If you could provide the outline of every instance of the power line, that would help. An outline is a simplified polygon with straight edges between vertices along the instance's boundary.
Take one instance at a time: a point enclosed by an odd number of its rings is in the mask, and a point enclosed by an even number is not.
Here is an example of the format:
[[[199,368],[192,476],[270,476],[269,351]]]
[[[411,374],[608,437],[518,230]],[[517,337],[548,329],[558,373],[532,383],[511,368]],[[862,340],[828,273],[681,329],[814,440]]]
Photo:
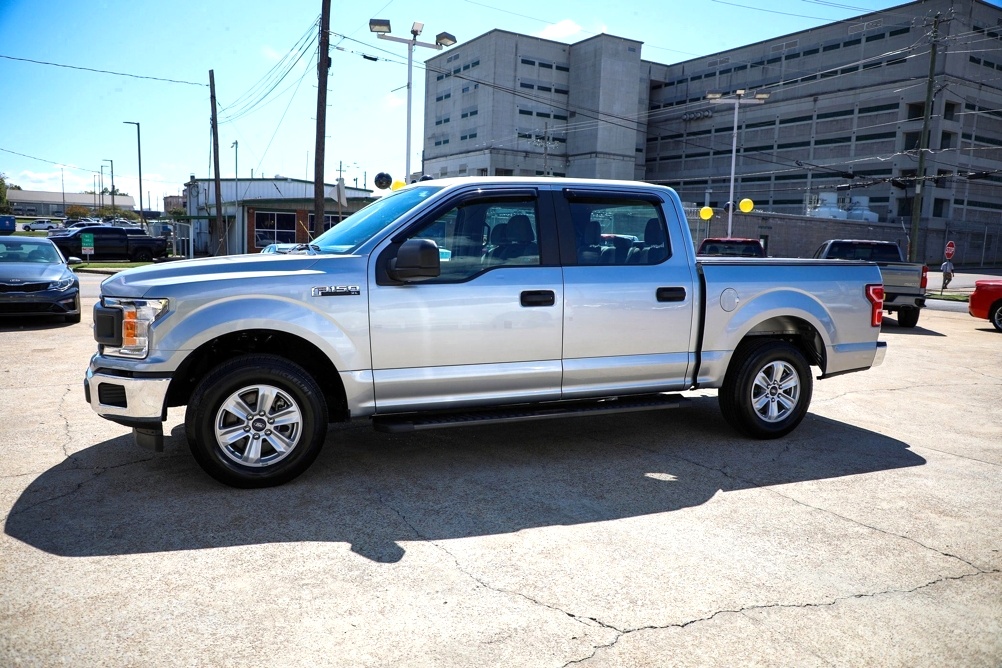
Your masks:
[[[159,81],[163,82],[195,86],[206,87],[207,84],[142,75],[118,72],[85,67],[36,60],[11,56],[0,54],[0,58],[43,65],[91,72],[138,79]]]

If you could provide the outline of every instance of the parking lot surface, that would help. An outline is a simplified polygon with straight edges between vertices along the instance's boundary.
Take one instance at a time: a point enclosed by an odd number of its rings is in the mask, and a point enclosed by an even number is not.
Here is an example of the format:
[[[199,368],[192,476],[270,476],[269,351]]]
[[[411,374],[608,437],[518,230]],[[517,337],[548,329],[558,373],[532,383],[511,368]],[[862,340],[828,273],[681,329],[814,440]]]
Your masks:
[[[82,376],[92,350],[89,293],[85,285],[82,324],[0,323],[0,510],[0,666],[220,666],[999,666],[1002,658],[1002,335],[963,312],[925,310],[917,329],[901,329],[887,317],[882,336],[890,348],[881,368],[817,382],[811,412],[794,434],[774,442],[741,439],[723,423],[713,392],[694,392],[681,410],[389,435],[374,432],[366,423],[332,427],[322,456],[306,474],[284,487],[235,491],[203,475],[186,450],[182,409],[171,409],[163,455],[136,449],[128,429],[98,418],[83,401]]]

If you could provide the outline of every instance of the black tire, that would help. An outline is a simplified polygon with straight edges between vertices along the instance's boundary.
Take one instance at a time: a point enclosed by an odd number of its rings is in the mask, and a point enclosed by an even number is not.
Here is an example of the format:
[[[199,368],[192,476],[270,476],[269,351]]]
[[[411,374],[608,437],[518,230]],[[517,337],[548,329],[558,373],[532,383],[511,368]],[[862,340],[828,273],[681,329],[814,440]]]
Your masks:
[[[193,456],[206,473],[224,484],[240,488],[260,488],[284,484],[304,472],[318,456],[326,437],[328,414],[322,392],[314,379],[299,365],[274,355],[252,354],[234,358],[221,364],[207,374],[196,388],[189,401],[185,421],[186,436]],[[273,415],[285,420],[284,424],[275,425]]]
[[[1002,332],[1002,302],[996,302],[990,309],[988,318],[989,320],[996,330]]]
[[[152,253],[147,249],[140,249],[135,252],[133,259],[133,261],[138,262],[148,262],[152,261]]]
[[[906,307],[900,309],[897,313],[897,322],[900,327],[909,328],[914,328],[919,321],[920,309],[912,307]]]
[[[718,401],[724,417],[731,426],[744,435],[759,439],[772,439],[786,435],[796,428],[806,415],[812,397],[813,381],[809,365],[799,350],[787,342],[769,339],[761,340],[752,339],[741,344],[734,353],[718,395]]]

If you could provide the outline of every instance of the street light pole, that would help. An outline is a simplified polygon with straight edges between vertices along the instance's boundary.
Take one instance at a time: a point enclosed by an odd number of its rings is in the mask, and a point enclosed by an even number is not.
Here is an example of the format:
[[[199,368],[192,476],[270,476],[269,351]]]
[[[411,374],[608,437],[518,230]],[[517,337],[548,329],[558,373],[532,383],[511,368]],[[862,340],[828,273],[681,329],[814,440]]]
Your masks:
[[[132,124],[136,126],[137,132],[137,145],[139,176],[139,192],[140,214],[140,221],[145,226],[145,221],[142,194],[142,179],[141,144],[140,123],[127,121],[123,124]]]
[[[116,211],[115,198],[114,171],[113,160],[109,159],[104,159],[104,161],[108,161],[110,163],[111,171],[111,189],[112,211],[112,215],[114,216]]]
[[[719,104],[733,104],[734,108],[733,121],[732,152],[731,159],[728,207],[728,219],[727,236],[732,237],[733,212],[735,205],[734,199],[738,125],[738,115],[740,104],[763,104],[768,97],[770,93],[759,93],[750,98],[745,97],[747,90],[739,89],[731,96],[726,97],[718,93],[710,93],[706,95],[709,102]]]
[[[239,206],[239,193],[238,160],[238,141],[235,139],[231,145],[235,150],[235,174],[234,178],[235,188],[235,205],[234,224],[237,229],[237,234],[240,234],[239,221],[239,215],[240,211]]]
[[[408,57],[407,64],[408,72],[407,85],[406,150],[404,183],[411,177],[412,90],[413,51],[415,46],[419,46],[437,50],[454,45],[457,41],[453,35],[445,32],[437,34],[435,43],[419,42],[417,38],[423,30],[424,24],[419,22],[413,22],[411,30],[411,39],[390,36],[391,29],[389,20],[370,19],[369,24],[370,31],[376,33],[378,38],[408,45]]]

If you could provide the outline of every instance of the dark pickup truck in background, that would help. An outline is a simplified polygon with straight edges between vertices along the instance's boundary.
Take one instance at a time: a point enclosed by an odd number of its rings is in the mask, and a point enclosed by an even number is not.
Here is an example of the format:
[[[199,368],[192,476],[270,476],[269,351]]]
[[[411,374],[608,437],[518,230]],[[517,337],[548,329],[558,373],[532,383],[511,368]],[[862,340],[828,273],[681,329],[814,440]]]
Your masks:
[[[906,263],[897,244],[887,241],[838,239],[825,241],[812,256],[819,259],[861,260],[875,262],[880,269],[884,287],[884,309],[889,312],[895,312],[899,326],[909,328],[915,327],[918,322],[921,308],[925,306],[928,268],[925,264]]]
[[[88,255],[89,259],[98,260],[128,260],[140,262],[147,261],[166,256],[166,239],[156,238],[143,234],[129,234],[125,229],[112,226],[97,225],[77,228],[67,233],[48,237],[60,250],[65,257],[75,256],[85,258],[82,248],[82,234],[93,234],[93,254]]]

